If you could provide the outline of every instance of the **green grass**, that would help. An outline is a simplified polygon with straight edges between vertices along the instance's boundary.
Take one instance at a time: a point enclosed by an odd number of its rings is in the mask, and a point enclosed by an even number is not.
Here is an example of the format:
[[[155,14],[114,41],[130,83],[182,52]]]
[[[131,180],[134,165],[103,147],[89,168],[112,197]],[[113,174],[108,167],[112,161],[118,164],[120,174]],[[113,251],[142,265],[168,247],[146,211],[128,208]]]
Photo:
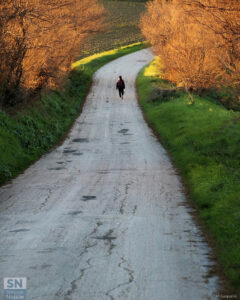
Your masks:
[[[83,58],[92,54],[100,52],[117,48],[121,46],[127,45],[138,42],[144,41],[144,37],[142,36],[141,31],[139,27],[139,20],[140,16],[145,10],[145,5],[144,1],[123,1],[105,0],[101,0],[107,12],[107,15],[104,24],[104,29],[92,37],[87,38],[82,45],[80,49],[80,53],[79,58]]]
[[[42,96],[41,100],[31,106],[26,107],[22,112],[10,115],[0,109],[0,184],[2,184],[20,173],[39,158],[43,154],[53,147],[64,135],[78,114],[89,89],[91,85],[93,73],[99,68],[108,62],[119,57],[141,49],[146,46],[143,42],[135,44],[89,57],[76,63],[70,77],[70,80],[66,87],[65,92],[56,91]]]
[[[150,124],[160,135],[164,145],[169,152],[173,160],[180,171],[190,193],[191,198],[215,244],[217,257],[221,263],[224,273],[234,289],[240,292],[240,172],[240,113],[227,110],[215,100],[210,98],[206,99],[195,95],[193,105],[185,93],[179,92],[166,102],[160,100],[151,102],[151,96],[155,90],[167,85],[151,72],[151,65],[140,72],[137,83],[141,106]]]

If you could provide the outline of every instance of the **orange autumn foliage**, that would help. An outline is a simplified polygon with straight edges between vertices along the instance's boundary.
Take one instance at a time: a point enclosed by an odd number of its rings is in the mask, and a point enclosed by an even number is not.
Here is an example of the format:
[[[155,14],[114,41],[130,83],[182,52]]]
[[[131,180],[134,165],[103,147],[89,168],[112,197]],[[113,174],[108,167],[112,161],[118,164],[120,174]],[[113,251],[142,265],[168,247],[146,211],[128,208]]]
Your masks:
[[[155,52],[161,59],[162,63],[160,67],[162,73],[165,78],[189,89],[204,89],[222,84],[231,85],[239,85],[240,57],[240,27],[239,23],[240,15],[240,7],[236,0],[178,0],[167,1],[155,0],[147,3],[147,13],[141,18],[141,28],[143,33],[152,44]]]
[[[55,87],[63,72],[70,70],[71,63],[76,55],[83,40],[90,33],[97,32],[100,28],[104,14],[104,8],[98,4],[97,0],[47,0],[43,1],[37,0],[0,0],[0,53],[1,57],[0,66],[0,100],[8,105],[15,100],[17,94],[24,90],[29,92],[39,90],[45,86]]]

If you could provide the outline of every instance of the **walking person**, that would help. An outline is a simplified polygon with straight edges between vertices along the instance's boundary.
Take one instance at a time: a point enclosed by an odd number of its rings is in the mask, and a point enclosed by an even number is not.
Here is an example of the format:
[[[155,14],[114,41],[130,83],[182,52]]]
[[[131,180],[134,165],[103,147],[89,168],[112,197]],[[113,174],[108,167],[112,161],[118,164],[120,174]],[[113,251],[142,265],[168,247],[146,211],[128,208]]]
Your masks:
[[[119,97],[123,99],[124,91],[125,87],[125,83],[123,79],[122,80],[122,76],[119,76],[119,77],[116,84],[116,89],[118,89],[119,93]]]

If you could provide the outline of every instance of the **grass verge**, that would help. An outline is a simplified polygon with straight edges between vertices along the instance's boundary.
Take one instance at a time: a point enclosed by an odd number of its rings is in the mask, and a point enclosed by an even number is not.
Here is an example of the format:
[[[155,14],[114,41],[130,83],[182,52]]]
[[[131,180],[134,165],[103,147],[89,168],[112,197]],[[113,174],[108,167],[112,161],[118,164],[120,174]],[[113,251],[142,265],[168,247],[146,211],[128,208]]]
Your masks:
[[[213,240],[216,255],[225,275],[234,291],[240,294],[240,169],[240,113],[228,110],[213,99],[194,96],[193,103],[184,92],[177,92],[166,99],[160,96],[159,89],[166,89],[167,83],[158,78],[154,71],[154,62],[140,72],[137,82],[140,104],[149,123],[160,136],[163,143],[178,169],[189,191],[191,200],[196,208],[205,227]]]
[[[143,49],[147,45],[144,43],[138,43],[95,55],[74,63],[69,83],[67,84],[64,92],[59,91],[55,91],[42,96],[41,100],[31,106],[26,107],[21,113],[8,114],[0,109],[0,184],[4,184],[8,180],[13,178],[20,173],[55,145],[64,135],[78,115],[92,82],[92,76],[96,70],[108,62],[124,55]]]

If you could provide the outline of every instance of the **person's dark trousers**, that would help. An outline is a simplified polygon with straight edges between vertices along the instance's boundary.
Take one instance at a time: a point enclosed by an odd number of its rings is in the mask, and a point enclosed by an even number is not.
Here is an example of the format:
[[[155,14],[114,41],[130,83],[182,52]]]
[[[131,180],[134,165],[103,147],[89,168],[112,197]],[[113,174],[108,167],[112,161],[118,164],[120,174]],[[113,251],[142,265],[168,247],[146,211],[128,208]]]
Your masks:
[[[122,97],[124,94],[124,90],[121,88],[119,88],[119,95],[122,99]]]

